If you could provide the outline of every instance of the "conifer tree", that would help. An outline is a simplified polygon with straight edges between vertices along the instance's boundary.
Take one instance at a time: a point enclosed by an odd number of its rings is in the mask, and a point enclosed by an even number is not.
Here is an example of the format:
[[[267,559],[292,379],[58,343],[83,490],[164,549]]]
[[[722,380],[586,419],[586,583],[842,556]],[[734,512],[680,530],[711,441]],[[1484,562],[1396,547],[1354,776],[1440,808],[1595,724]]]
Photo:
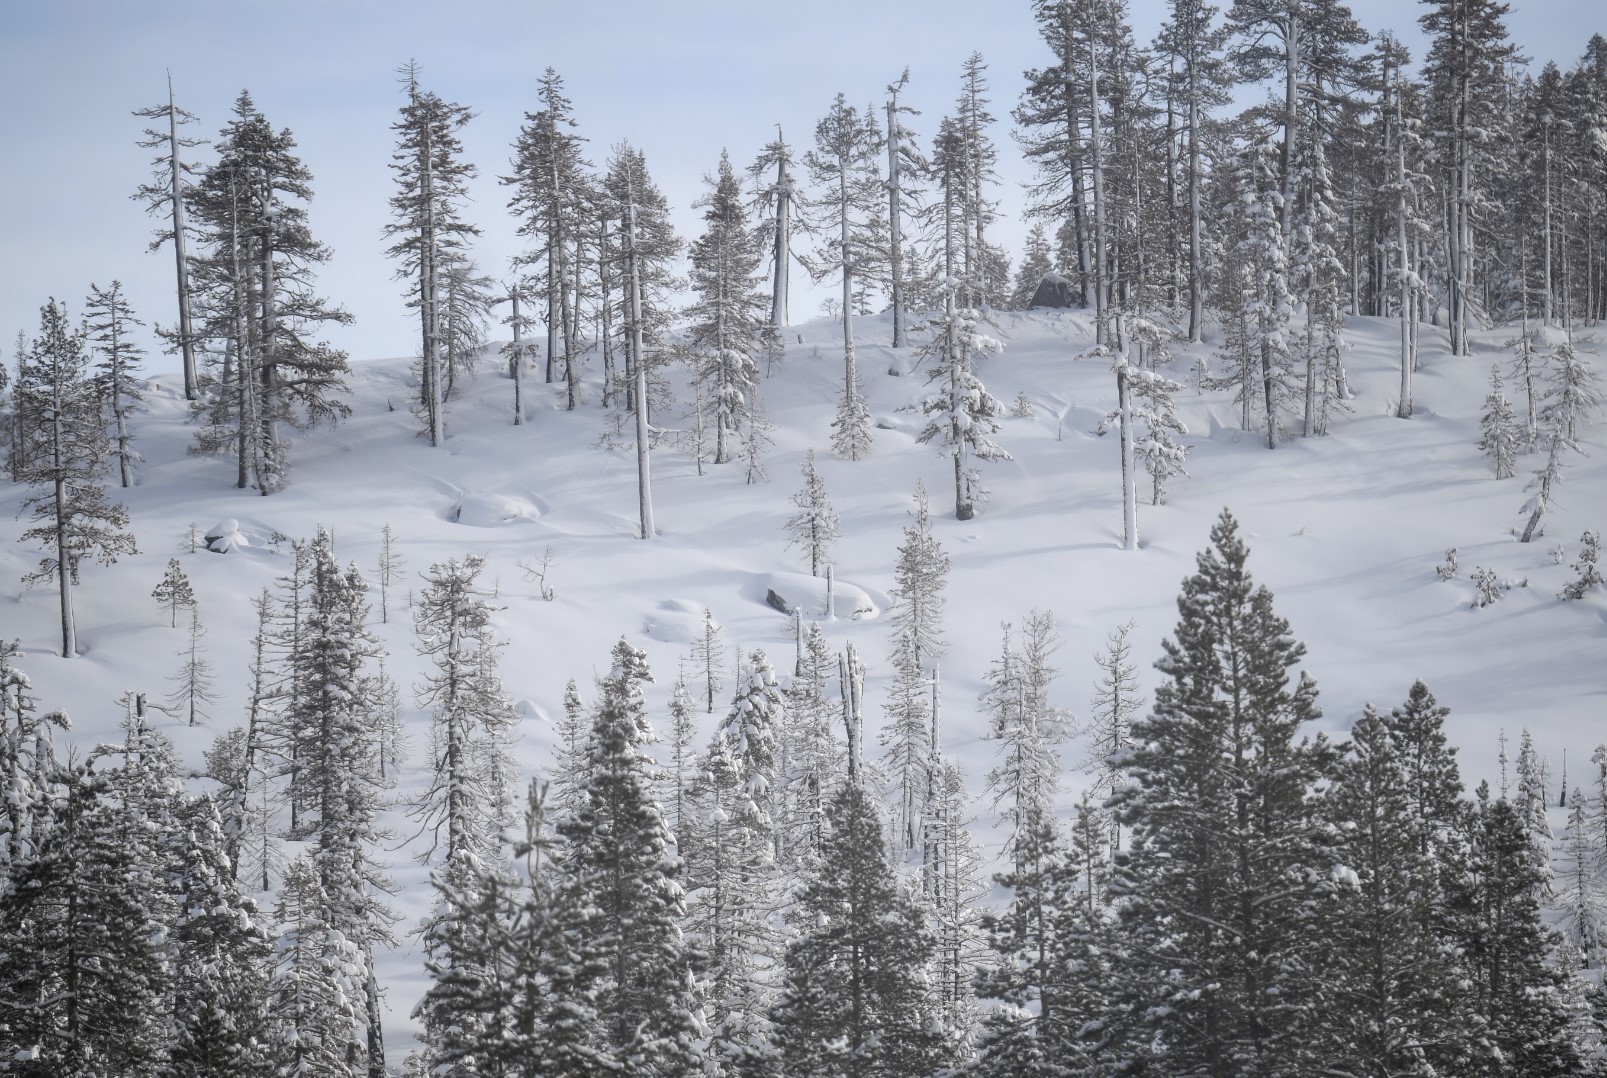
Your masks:
[[[1491,371],[1490,392],[1485,401],[1484,411],[1481,417],[1481,440],[1478,446],[1492,462],[1497,479],[1511,478],[1515,473],[1515,460],[1519,447],[1519,431],[1509,403],[1504,395],[1499,364],[1494,364]]]
[[[718,627],[709,608],[705,608],[701,633],[694,642],[691,655],[692,666],[704,683],[705,713],[713,714],[715,696],[723,686],[721,671],[725,652]]]
[[[173,928],[174,966],[173,1038],[169,1064],[174,1078],[204,1078],[219,1074],[248,1076],[263,1073],[268,1048],[265,1021],[269,941],[259,921],[256,903],[241,893],[234,880],[218,809],[209,796],[189,801],[180,812],[184,840],[179,885],[178,918]]]
[[[787,519],[788,547],[798,546],[809,561],[812,576],[821,576],[832,547],[840,536],[840,520],[829,501],[823,480],[816,469],[813,448],[806,451],[802,469],[803,485],[790,499],[798,511]]]
[[[513,175],[501,179],[515,190],[508,207],[521,219],[519,234],[530,237],[534,246],[521,263],[535,279],[524,288],[527,295],[545,295],[547,335],[545,381],[554,382],[558,357],[572,358],[573,342],[560,340],[569,325],[570,244],[581,226],[588,184],[583,171],[590,166],[581,156],[582,137],[572,132],[576,125],[569,99],[564,95],[562,78],[549,66],[541,77],[538,95],[543,107],[537,113],[529,113],[514,148]]]
[[[413,814],[431,837],[429,856],[439,853],[442,864],[458,858],[484,859],[493,852],[500,823],[496,807],[506,800],[498,780],[509,770],[505,761],[507,732],[513,721],[512,705],[503,689],[498,669],[500,647],[492,622],[493,610],[478,580],[484,568],[484,558],[474,555],[435,563],[425,575],[426,587],[417,594],[414,612],[419,651],[434,668],[416,688],[417,703],[432,710],[433,780],[413,805]]]
[[[133,327],[143,325],[132,313],[119,281],[114,280],[108,290],[92,284],[85,306],[85,334],[92,354],[98,358],[98,373],[94,376],[97,390],[109,415],[112,426],[111,451],[117,460],[120,485],[125,488],[132,486],[132,467],[143,459],[132,447],[133,437],[129,429],[128,416],[131,407],[143,399],[134,382],[133,370],[144,352],[129,337]]]
[[[1005,406],[990,394],[975,371],[977,361],[1002,351],[1003,344],[981,330],[982,315],[974,309],[959,309],[955,301],[956,284],[951,281],[944,289],[944,312],[929,322],[931,337],[921,354],[936,360],[927,381],[939,383],[939,391],[921,403],[921,410],[931,418],[916,439],[922,443],[935,442],[953,458],[956,518],[963,521],[974,517],[976,500],[987,495],[980,487],[980,472],[972,465],[973,460],[1009,460],[1014,458],[988,436],[997,432]]]
[[[197,404],[196,452],[236,457],[236,487],[254,486],[265,497],[285,485],[288,468],[288,447],[283,430],[336,422],[347,415],[347,355],[313,338],[324,325],[349,323],[352,316],[312,292],[314,268],[330,259],[330,250],[311,236],[304,204],[312,199],[312,174],[294,153],[296,144],[288,128],[275,131],[244,90],[217,141],[220,156],[201,178],[193,205],[210,250],[196,265],[196,299],[202,334],[223,343],[214,394]]]
[[[1008,310],[1027,310],[1039,286],[1047,275],[1056,269],[1043,224],[1039,222],[1034,224],[1029,232],[1021,262],[1017,269],[1008,303]]]
[[[765,299],[755,287],[760,256],[755,234],[748,228],[740,188],[727,155],[722,154],[718,172],[705,180],[711,189],[702,200],[706,232],[691,248],[691,282],[698,298],[692,312],[691,341],[703,354],[698,375],[707,388],[715,416],[714,464],[728,463],[746,424],[752,424],[758,371],[753,358],[761,345],[765,319]]]
[[[346,937],[331,922],[332,899],[320,884],[318,870],[303,857],[287,867],[274,911],[277,932],[268,987],[268,1039],[274,1054],[273,1066],[276,1073],[327,1075],[354,1078],[372,1073],[361,1044],[365,1021],[363,1010],[365,963],[359,943]]]
[[[170,613],[170,626],[176,628],[178,612],[180,608],[192,608],[197,604],[193,589],[177,558],[170,558],[162,579],[152,591],[151,596],[165,609]]]
[[[840,92],[828,113],[815,128],[815,148],[803,157],[813,182],[821,189],[810,206],[823,245],[805,264],[817,282],[836,276],[841,278],[840,312],[843,326],[844,381],[832,441],[833,450],[850,461],[864,458],[871,447],[870,421],[858,373],[852,321],[856,305],[856,288],[874,275],[877,240],[872,228],[882,193],[875,157],[881,148],[881,138],[873,119],[861,116]]]
[[[688,1074],[699,1066],[701,1054],[694,1002],[689,995],[694,963],[677,924],[685,915],[678,860],[670,849],[672,840],[654,793],[657,772],[640,746],[654,738],[639,685],[652,679],[643,653],[622,639],[613,650],[613,666],[602,681],[586,755],[588,785],[578,811],[558,824],[564,843],[563,864],[577,904],[590,909],[581,945],[596,974],[580,989],[596,1008],[595,1044],[609,1068],[629,1065],[649,1074]]]
[[[193,402],[200,398],[200,377],[195,355],[197,339],[192,320],[192,291],[187,214],[189,184],[186,177],[195,171],[182,160],[182,151],[202,144],[204,140],[181,135],[178,128],[197,121],[197,116],[175,105],[171,76],[168,80],[168,100],[165,105],[135,110],[132,115],[154,120],[167,120],[166,131],[147,128],[138,146],[162,150],[155,158],[152,182],[142,185],[132,197],[147,203],[147,213],[167,215],[171,223],[159,231],[148,249],[153,251],[169,240],[173,240],[176,269],[177,322],[173,333],[167,335],[176,343],[181,353],[184,398]]]
[[[1318,718],[1315,684],[1304,675],[1291,687],[1289,670],[1305,654],[1264,587],[1255,587],[1245,567],[1248,552],[1226,510],[1210,533],[1212,548],[1198,555],[1198,572],[1184,581],[1175,638],[1165,641],[1153,713],[1133,728],[1134,748],[1126,757],[1131,783],[1118,795],[1119,817],[1131,830],[1131,848],[1118,861],[1116,888],[1123,898],[1122,921],[1133,934],[1125,975],[1141,994],[1139,1006],[1162,1053],[1155,1063],[1167,1072],[1217,1072],[1230,1065],[1252,1069],[1301,1066],[1320,1024],[1320,977],[1309,944],[1325,912],[1323,897],[1333,858],[1318,801],[1318,786],[1332,774],[1336,752],[1323,738],[1305,736],[1303,725]]]
[[[890,618],[897,636],[909,636],[909,660],[914,670],[921,670],[924,663],[934,662],[942,657],[946,649],[943,633],[944,592],[948,580],[949,558],[940,541],[932,532],[928,501],[923,482],[917,480],[910,523],[905,526],[894,569],[894,608]]]
[[[183,714],[188,726],[195,726],[199,720],[209,718],[205,706],[217,700],[215,676],[210,662],[206,659],[204,641],[205,631],[192,607],[187,644],[177,653],[183,662],[177,672],[169,679],[174,686],[167,699],[169,710]]]
[[[467,243],[480,230],[461,219],[461,205],[467,198],[467,184],[477,175],[474,164],[461,160],[463,150],[459,133],[473,115],[466,107],[447,102],[419,85],[417,64],[410,61],[401,68],[407,99],[393,128],[399,141],[391,163],[398,190],[389,199],[395,220],[384,228],[385,236],[396,240],[386,253],[400,262],[396,276],[410,282],[408,305],[419,313],[421,337],[421,381],[418,407],[430,445],[438,445],[445,436],[444,409],[450,371],[446,323],[451,320],[446,297],[452,265],[462,265]]]
[[[918,848],[923,840],[922,819],[931,797],[930,786],[936,776],[929,773],[933,747],[931,743],[931,695],[927,676],[916,660],[912,634],[906,629],[899,635],[892,657],[895,676],[885,708],[887,720],[880,737],[892,815],[894,849],[901,854]]]
[[[27,861],[12,864],[10,881],[0,898],[0,1043],[13,1073],[30,1078],[74,1074],[150,1075],[163,1063],[167,1047],[166,968],[157,944],[161,930],[153,914],[146,870],[126,838],[142,825],[107,786],[109,780],[80,765],[50,775],[51,795],[35,835],[34,849]]]
[[[136,549],[124,506],[107,504],[101,477],[106,446],[94,385],[89,377],[82,335],[68,328],[65,308],[52,300],[41,309],[41,330],[25,357],[19,357],[17,421],[21,426],[24,441],[22,478],[31,488],[21,505],[34,523],[21,534],[20,541],[44,544],[49,552],[25,582],[54,581],[58,586],[63,658],[77,653],[72,588],[78,583],[80,564],[87,556],[108,565]]]
[[[1594,587],[1607,584],[1598,566],[1600,550],[1600,536],[1596,530],[1588,530],[1581,536],[1581,551],[1573,567],[1577,577],[1565,586],[1559,597],[1570,600],[1582,599]]]
[[[771,1015],[774,1026],[774,1061],[776,1073],[862,1077],[928,1074],[941,1063],[941,1043],[932,1026],[933,1006],[924,972],[934,945],[918,907],[901,892],[887,860],[884,833],[871,797],[859,782],[849,781],[834,795],[827,807],[827,837],[822,857],[797,896],[794,921],[797,934],[784,955],[784,981]]]
[[[1012,625],[1004,624],[1001,654],[983,678],[987,685],[980,702],[989,723],[988,738],[998,742],[996,765],[987,777],[987,788],[1012,833],[1006,841],[1007,855],[1011,856],[1033,814],[1051,813],[1061,765],[1055,745],[1064,740],[1067,726],[1062,712],[1047,701],[1047,688],[1055,673],[1048,660],[1059,646],[1052,613],[1034,610],[1028,615],[1019,650],[1012,643]]]
[[[9,877],[13,867],[24,863],[33,857],[37,842],[36,830],[48,807],[50,778],[56,767],[51,728],[69,729],[67,713],[58,710],[41,713],[27,674],[16,664],[21,642],[0,640],[0,814],[0,882]]]
[[[786,724],[783,734],[785,767],[784,848],[791,864],[802,864],[821,853],[825,837],[825,808],[843,773],[841,740],[832,733],[838,711],[827,695],[827,684],[837,669],[837,661],[818,623],[813,623],[804,635],[799,614],[800,637],[794,674],[786,693]]]

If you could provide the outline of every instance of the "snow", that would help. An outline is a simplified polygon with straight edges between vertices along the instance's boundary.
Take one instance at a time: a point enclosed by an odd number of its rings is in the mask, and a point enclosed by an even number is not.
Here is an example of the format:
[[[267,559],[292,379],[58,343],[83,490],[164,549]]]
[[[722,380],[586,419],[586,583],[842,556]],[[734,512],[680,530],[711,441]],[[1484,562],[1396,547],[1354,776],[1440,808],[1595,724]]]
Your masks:
[[[40,553],[16,542],[21,488],[0,485],[0,637],[22,639],[20,659],[43,709],[66,708],[76,727],[58,737],[83,747],[116,739],[124,690],[165,696],[182,639],[149,594],[175,555],[194,587],[220,694],[210,723],[191,730],[157,715],[185,767],[199,769],[211,739],[242,720],[253,598],[291,568],[291,547],[273,536],[310,537],[320,524],[333,530],[337,555],[375,579],[382,527],[390,523],[403,564],[390,590],[390,623],[374,625],[402,691],[411,744],[398,801],[427,782],[428,717],[409,692],[423,674],[405,604],[431,562],[478,553],[486,558],[509,695],[519,703],[514,754],[524,772],[550,768],[565,683],[573,677],[586,698],[621,634],[646,652],[656,680],[644,690],[654,723],[667,731],[669,690],[709,607],[721,628],[727,661],[761,647],[784,678],[793,665],[794,622],[765,601],[771,590],[819,620],[834,649],[853,643],[866,666],[865,719],[879,728],[890,679],[893,566],[919,477],[931,495],[934,534],[951,558],[942,664],[944,753],[964,766],[973,794],[994,759],[976,703],[1006,620],[1019,625],[1031,609],[1054,610],[1062,640],[1050,702],[1083,717],[1099,675],[1093,660],[1113,626],[1134,619],[1133,654],[1146,694],[1160,676],[1149,667],[1176,621],[1175,597],[1220,510],[1231,506],[1251,551],[1249,568],[1306,649],[1329,733],[1343,737],[1366,703],[1396,706],[1419,677],[1452,712],[1447,724],[1469,786],[1496,775],[1497,734],[1529,728],[1556,777],[1565,751],[1580,770],[1603,733],[1607,589],[1562,602],[1582,531],[1607,526],[1607,427],[1586,427],[1545,519],[1545,538],[1525,546],[1513,534],[1538,454],[1521,455],[1516,478],[1498,482],[1476,444],[1491,361],[1504,360],[1510,328],[1477,334],[1472,357],[1449,358],[1440,332],[1425,328],[1413,420],[1395,419],[1397,322],[1351,320],[1353,413],[1336,417],[1326,438],[1290,438],[1270,452],[1257,432],[1242,432],[1227,393],[1177,392],[1178,411],[1191,431],[1190,477],[1171,481],[1168,505],[1137,507],[1141,549],[1123,552],[1118,444],[1090,433],[1116,402],[1108,361],[1075,359],[1093,338],[1082,311],[993,314],[1005,350],[976,371],[994,397],[1041,403],[1037,418],[1010,418],[996,438],[1015,458],[980,467],[989,496],[971,522],[952,519],[953,461],[913,441],[908,406],[926,396],[925,378],[884,375],[893,358],[909,363],[922,338],[892,352],[888,315],[856,319],[867,407],[899,428],[875,430],[869,459],[850,463],[828,453],[842,372],[840,324],[823,320],[788,329],[786,356],[760,385],[774,435],[769,484],[747,485],[741,463],[704,469],[667,445],[653,453],[657,539],[639,539],[634,453],[600,449],[600,361],[588,365],[581,409],[564,412],[562,388],[525,376],[526,425],[511,426],[512,380],[492,361],[449,407],[447,443],[433,451],[415,433],[413,417],[386,404],[407,392],[407,358],[355,364],[350,421],[294,441],[287,489],[268,498],[233,488],[233,462],[187,456],[186,404],[170,392],[151,393],[131,421],[143,464],[138,487],[108,493],[128,505],[140,552],[108,567],[85,563],[76,597],[81,657],[61,660],[54,590],[19,586]],[[409,1014],[426,983],[415,926],[433,898],[414,840],[389,853],[401,943],[379,958],[393,1062],[411,1047]],[[804,453],[811,447],[844,533],[834,552],[836,621],[824,620],[825,580],[810,577],[784,532]],[[1472,567],[1527,584],[1475,613]],[[231,558],[189,552],[190,525],[223,519]],[[552,547],[551,602],[520,569]],[[1065,745],[1067,809],[1080,788],[1081,745]],[[1186,382],[1200,352],[1179,343],[1167,376]],[[979,804],[981,841],[995,851],[1002,837]],[[1434,570],[1454,546],[1463,570],[1445,581]],[[416,832],[397,808],[386,822],[399,837]],[[1599,365],[1599,345],[1576,341],[1584,357]],[[702,742],[722,714],[699,715]]]

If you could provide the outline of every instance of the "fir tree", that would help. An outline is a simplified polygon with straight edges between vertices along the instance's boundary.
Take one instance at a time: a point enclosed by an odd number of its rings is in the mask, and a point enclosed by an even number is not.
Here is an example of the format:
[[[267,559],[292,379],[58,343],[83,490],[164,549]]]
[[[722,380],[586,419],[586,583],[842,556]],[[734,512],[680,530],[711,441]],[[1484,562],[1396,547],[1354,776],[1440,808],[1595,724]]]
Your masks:
[[[1123,921],[1135,934],[1125,975],[1138,987],[1164,1071],[1220,1073],[1231,1065],[1255,1070],[1299,1066],[1322,1019],[1317,1004],[1321,982],[1308,944],[1325,912],[1323,897],[1332,855],[1316,792],[1332,773],[1336,753],[1325,739],[1304,736],[1303,725],[1318,718],[1315,684],[1303,676],[1291,687],[1289,670],[1305,652],[1273,610],[1270,591],[1255,587],[1245,567],[1248,552],[1226,510],[1211,531],[1212,548],[1198,555],[1198,572],[1184,581],[1175,639],[1165,641],[1153,713],[1133,727],[1134,749],[1126,756],[1131,783],[1118,797],[1119,817],[1131,830],[1131,849],[1117,861]]]
[[[485,858],[492,852],[501,820],[496,807],[507,799],[498,778],[506,773],[506,734],[513,721],[513,707],[502,687],[498,666],[500,647],[492,622],[493,610],[478,581],[485,559],[472,555],[464,559],[434,563],[424,577],[426,586],[415,599],[415,626],[419,651],[434,669],[416,689],[417,703],[432,710],[433,780],[413,806],[413,814],[432,838],[427,858],[439,852],[443,864],[459,857]]]
[[[66,310],[53,300],[41,309],[41,333],[19,365],[17,419],[24,434],[22,478],[31,488],[21,505],[35,523],[21,534],[20,541],[44,544],[50,552],[25,582],[53,580],[58,586],[63,657],[73,657],[77,651],[72,589],[79,581],[80,564],[87,556],[108,565],[136,549],[124,506],[107,504],[101,480],[105,443],[94,386],[88,374],[82,335],[68,329]]]
[[[931,418],[916,440],[923,443],[934,442],[949,451],[954,467],[956,518],[963,521],[974,517],[975,501],[987,493],[980,488],[980,474],[971,460],[1009,460],[1014,458],[988,436],[997,432],[1005,407],[987,391],[974,369],[978,360],[1002,351],[1004,345],[978,328],[983,316],[977,310],[957,308],[954,295],[957,285],[952,281],[945,287],[944,312],[930,322],[931,340],[921,353],[936,359],[928,381],[941,383],[940,390],[919,406]]]
[[[462,265],[466,244],[480,230],[462,220],[460,207],[467,197],[466,186],[477,174],[473,164],[461,160],[462,146],[459,133],[473,115],[465,106],[449,103],[419,85],[417,65],[410,61],[401,69],[408,98],[393,129],[399,140],[390,165],[398,187],[390,202],[395,220],[385,228],[385,235],[396,240],[386,253],[400,262],[396,276],[410,281],[408,305],[419,313],[421,337],[421,381],[418,407],[430,445],[438,445],[445,436],[444,404],[450,382],[446,323],[451,320],[446,299],[452,265]]]
[[[144,352],[128,338],[133,327],[143,325],[132,313],[119,282],[114,280],[107,290],[93,284],[85,305],[85,332],[91,351],[98,359],[99,370],[94,380],[112,424],[111,451],[117,460],[120,485],[125,488],[132,486],[132,467],[143,459],[132,447],[133,437],[129,429],[128,416],[131,407],[144,399],[134,383],[133,369]]]
[[[806,453],[802,467],[803,486],[790,499],[798,511],[787,519],[786,531],[789,538],[788,547],[799,547],[809,562],[812,576],[821,576],[832,547],[841,535],[841,523],[827,496],[824,483],[815,466],[814,450],[810,449]]]
[[[181,608],[192,608],[196,606],[196,600],[193,589],[177,558],[170,558],[162,579],[150,594],[170,615],[170,626],[176,628],[178,612]]]
[[[883,829],[869,794],[858,782],[849,782],[831,799],[826,812],[828,835],[822,857],[797,896],[794,922],[798,934],[784,954],[784,984],[770,1016],[775,1025],[774,1050],[779,1073],[860,1077],[929,1074],[940,1062],[940,1041],[931,1027],[932,1003],[923,970],[932,955],[933,941],[917,906],[901,893],[887,860]]]
[[[1504,394],[1499,364],[1493,364],[1491,372],[1491,390],[1485,401],[1484,411],[1481,417],[1481,439],[1478,446],[1493,463],[1496,479],[1511,478],[1515,473],[1515,460],[1519,447],[1519,432],[1511,407]]]
[[[695,961],[682,938],[678,923],[685,915],[678,860],[671,850],[672,839],[654,794],[657,773],[641,747],[654,738],[639,685],[652,679],[643,654],[622,639],[613,649],[613,666],[602,682],[586,754],[588,785],[576,814],[559,822],[565,872],[578,904],[589,909],[582,946],[597,972],[584,989],[596,1007],[595,1041],[609,1068],[629,1066],[646,1074],[682,1074],[698,1067],[701,1054],[695,1010],[688,988]]]
[[[932,530],[927,497],[923,482],[917,480],[911,521],[905,526],[894,569],[894,591],[895,605],[891,618],[896,635],[909,637],[909,660],[914,670],[920,670],[924,662],[934,662],[944,654],[946,647],[943,635],[944,590],[948,579],[949,557]]]

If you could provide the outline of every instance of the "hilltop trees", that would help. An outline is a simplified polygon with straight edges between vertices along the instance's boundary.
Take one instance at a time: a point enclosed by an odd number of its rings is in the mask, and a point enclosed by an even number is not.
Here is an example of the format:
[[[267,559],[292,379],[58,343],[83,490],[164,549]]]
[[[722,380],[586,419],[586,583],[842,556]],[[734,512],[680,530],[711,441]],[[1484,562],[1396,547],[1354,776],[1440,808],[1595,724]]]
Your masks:
[[[222,346],[216,359],[212,393],[195,405],[202,421],[196,432],[196,452],[234,454],[237,464],[236,487],[269,495],[285,485],[289,449],[282,430],[341,420],[350,410],[345,402],[347,355],[313,338],[323,324],[348,324],[351,316],[312,292],[314,268],[330,259],[330,250],[311,236],[304,204],[312,199],[312,174],[294,153],[296,144],[288,129],[274,130],[246,92],[242,91],[218,140],[219,159],[205,172],[195,194],[194,209],[210,251],[196,266],[196,302],[204,336]]]

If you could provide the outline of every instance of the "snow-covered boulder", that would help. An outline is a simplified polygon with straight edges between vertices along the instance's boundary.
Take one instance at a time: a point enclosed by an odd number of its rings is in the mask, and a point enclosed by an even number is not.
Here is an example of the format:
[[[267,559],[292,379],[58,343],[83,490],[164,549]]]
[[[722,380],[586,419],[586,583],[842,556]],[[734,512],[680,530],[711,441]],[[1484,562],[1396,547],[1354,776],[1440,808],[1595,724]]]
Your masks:
[[[239,522],[231,517],[207,530],[204,537],[208,551],[219,553],[228,553],[240,548],[250,547],[250,543],[241,532]]]

